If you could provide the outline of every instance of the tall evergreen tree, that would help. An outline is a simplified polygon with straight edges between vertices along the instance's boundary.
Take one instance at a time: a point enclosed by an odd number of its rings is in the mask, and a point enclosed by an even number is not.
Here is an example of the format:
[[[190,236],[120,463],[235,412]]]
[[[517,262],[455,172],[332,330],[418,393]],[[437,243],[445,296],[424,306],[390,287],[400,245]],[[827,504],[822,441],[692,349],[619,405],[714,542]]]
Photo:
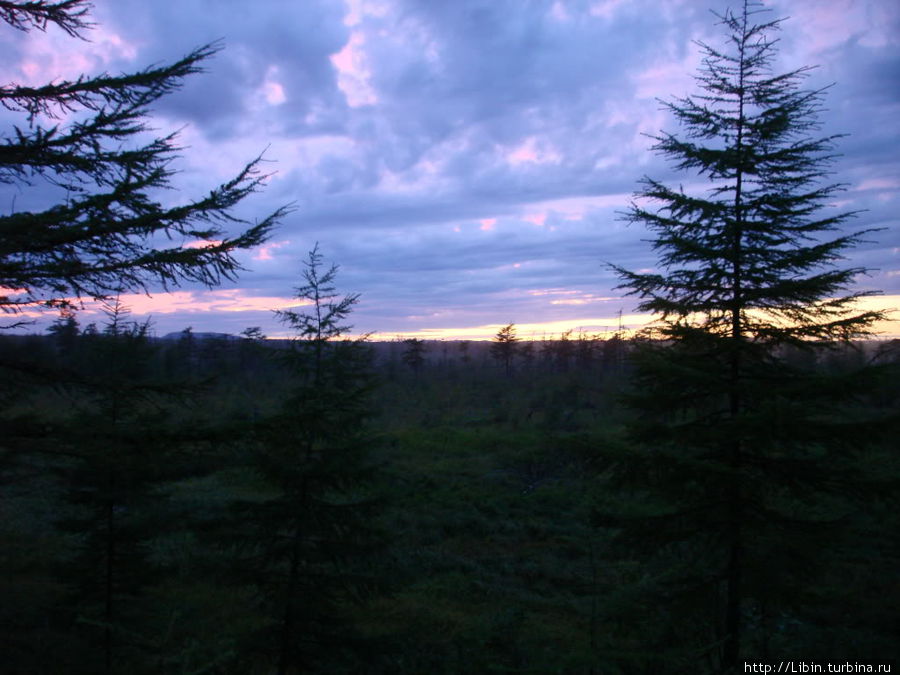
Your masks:
[[[4,640],[7,665],[14,672],[62,672],[74,669],[100,673],[145,672],[154,659],[152,641],[160,633],[149,619],[142,597],[158,573],[148,559],[148,545],[168,524],[160,524],[158,501],[151,493],[172,467],[178,435],[171,433],[166,407],[172,407],[182,388],[160,381],[154,369],[155,346],[148,337],[148,324],[129,321],[127,309],[117,302],[103,304],[107,319],[102,331],[73,336],[72,345],[42,359],[43,368],[66,367],[71,375],[63,388],[37,390],[36,401],[25,396],[19,412],[4,418],[4,457],[10,460],[3,487],[4,500],[26,504],[17,494],[35,493],[46,505],[43,510],[27,509],[18,516],[56,546],[46,548],[34,567],[45,574],[38,597],[53,600],[40,615],[19,619],[16,633]],[[15,570],[14,559],[3,563],[5,575]],[[14,596],[4,592],[4,603]],[[52,642],[53,650],[42,647]]]
[[[137,671],[141,658],[140,631],[134,623],[139,610],[141,586],[147,583],[149,572],[144,548],[151,535],[147,528],[145,509],[153,482],[166,462],[162,443],[154,444],[154,429],[160,422],[151,412],[160,387],[150,383],[149,366],[152,349],[147,336],[149,324],[129,321],[129,310],[118,299],[103,306],[107,321],[101,334],[90,340],[92,363],[84,363],[85,377],[77,391],[70,419],[60,444],[73,459],[62,471],[69,513],[61,527],[82,541],[62,573],[73,593],[70,606],[62,609],[80,650],[71,656],[99,672]]]
[[[64,318],[53,327],[61,353],[59,359],[30,353],[26,358],[0,358],[0,395],[19,402],[16,408],[4,410],[0,448],[4,501],[17,491],[42,490],[54,505],[34,529],[71,553],[49,591],[38,595],[54,606],[42,616],[33,611],[21,621],[21,635],[4,644],[15,672],[62,672],[66,670],[139,672],[138,664],[146,664],[147,636],[135,622],[140,591],[147,585],[146,542],[154,535],[144,518],[149,489],[166,463],[163,453],[173,445],[159,440],[164,426],[149,400],[165,389],[148,382],[150,346],[144,327],[126,322],[120,308],[114,309],[104,334],[77,339],[77,325],[71,312],[82,298],[106,300],[122,292],[170,288],[186,281],[211,286],[241,270],[235,253],[263,242],[285,210],[279,209],[254,223],[235,216],[235,207],[264,183],[257,158],[240,169],[235,177],[197,199],[174,204],[160,199],[175,174],[174,161],[180,151],[175,134],[153,138],[148,122],[153,104],[177,89],[219,48],[208,44],[174,62],[115,77],[104,73],[30,87],[13,83],[0,87],[0,105],[22,121],[0,133],[0,182],[20,194],[19,205],[0,216],[0,315],[0,329],[23,324],[22,311],[60,306]],[[17,31],[60,29],[73,38],[83,38],[91,28],[88,0],[0,1],[0,19]],[[39,387],[63,382],[74,403],[62,407],[58,392],[38,392]],[[49,569],[66,554],[54,549],[34,566]],[[34,387],[34,398],[26,396],[26,387]]]
[[[835,136],[818,137],[816,121],[824,91],[801,88],[809,68],[774,74],[776,20],[760,20],[760,7],[745,0],[740,10],[719,16],[728,36],[723,48],[701,44],[705,57],[697,81],[703,92],[665,104],[685,133],[660,133],[655,148],[679,169],[702,176],[708,189],[684,190],[647,177],[625,219],[651,229],[660,271],[641,274],[618,268],[625,288],[642,299],[638,309],[657,315],[656,325],[636,352],[637,381],[629,401],[638,417],[631,434],[637,446],[617,461],[617,482],[631,498],[610,497],[597,516],[644,563],[632,589],[655,590],[654,600],[641,602],[641,630],[616,646],[636,658],[656,659],[655,672],[704,665],[716,673],[739,673],[741,664],[786,638],[785,625],[803,624],[803,602],[825,546],[852,508],[847,497],[867,480],[853,460],[878,434],[855,404],[872,379],[860,372],[831,377],[818,368],[787,358],[791,349],[815,354],[842,341],[866,336],[881,313],[856,309],[856,301],[869,293],[851,290],[852,281],[865,269],[840,264],[846,251],[860,243],[866,232],[847,233],[842,227],[855,213],[834,211],[827,203],[842,186],[827,179]],[[644,642],[654,643],[654,650],[639,657]]]
[[[365,423],[371,412],[371,354],[364,338],[355,340],[343,338],[349,327],[345,322],[359,295],[338,296],[334,286],[337,266],[322,271],[322,257],[317,247],[311,251],[295,296],[305,304],[304,310],[279,310],[276,315],[295,333],[290,348],[276,356],[296,382],[276,415],[261,423],[260,442],[254,457],[254,468],[264,480],[265,497],[241,509],[243,524],[237,526],[253,544],[253,554],[247,561],[262,593],[262,606],[269,622],[256,647],[265,645],[279,674],[306,672],[343,672],[354,651],[354,638],[344,613],[366,584],[362,561],[375,545],[369,520],[372,506],[364,496],[368,472],[366,457],[371,442]]]
[[[212,189],[205,197],[175,205],[163,205],[158,194],[172,184],[173,162],[180,150],[175,134],[146,140],[151,105],[180,87],[185,77],[201,71],[201,64],[219,49],[209,44],[172,63],[118,76],[103,74],[33,86],[10,84],[0,87],[0,105],[23,116],[24,123],[3,132],[0,147],[0,182],[26,191],[29,187],[58,195],[59,203],[37,211],[18,210],[0,216],[0,312],[11,316],[15,325],[23,309],[69,303],[78,298],[107,298],[123,291],[143,291],[157,284],[166,289],[184,282],[197,282],[211,286],[241,270],[234,252],[260,244],[286,210],[279,209],[253,224],[234,215],[234,206],[260,188],[266,177],[259,172],[259,158],[245,165],[233,179]],[[0,3],[0,18],[13,28],[25,31],[55,26],[78,38],[90,29],[87,0],[40,1]]]

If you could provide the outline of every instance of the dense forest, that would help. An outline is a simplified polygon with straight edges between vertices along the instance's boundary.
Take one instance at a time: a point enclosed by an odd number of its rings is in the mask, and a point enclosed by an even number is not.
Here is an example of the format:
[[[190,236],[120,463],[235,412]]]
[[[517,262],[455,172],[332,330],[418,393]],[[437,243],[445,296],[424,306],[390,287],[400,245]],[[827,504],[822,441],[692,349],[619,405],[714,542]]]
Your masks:
[[[591,338],[517,344],[510,368],[484,344],[425,342],[421,364],[403,342],[371,344],[355,355],[329,345],[328,366],[340,381],[311,383],[304,371],[285,366],[298,356],[287,342],[221,336],[152,338],[120,310],[97,329],[60,321],[51,336],[3,337],[2,356],[27,368],[3,407],[3,652],[6,672],[266,673],[284,658],[281,634],[290,629],[290,672],[566,672],[684,672],[691,658],[653,662],[684,645],[678,632],[710,620],[703,605],[646,605],[634,599],[656,572],[611,544],[616,534],[597,517],[609,495],[617,493],[614,467],[630,445],[624,431],[634,415],[620,401],[635,384],[631,340]],[[850,475],[830,477],[840,490],[817,506],[829,527],[787,553],[805,564],[806,574],[791,584],[796,610],[748,617],[749,658],[871,662],[892,658],[896,629],[897,510],[890,495],[874,499],[869,483],[853,483]],[[788,362],[847,377],[866,363],[898,364],[897,343],[845,344],[814,363],[802,349],[785,355]],[[857,460],[875,484],[894,485],[897,469],[892,442],[874,445]],[[897,411],[900,379],[877,382],[857,404],[862,414]],[[289,538],[296,534],[304,552],[299,569],[292,569]],[[638,649],[651,630],[658,653]],[[296,596],[296,618],[286,619],[286,602]]]
[[[42,180],[60,204],[0,216],[0,366],[0,669],[10,673],[701,673],[734,674],[773,664],[846,664],[845,673],[892,663],[897,654],[900,540],[896,441],[900,416],[900,343],[872,339],[872,327],[886,313],[857,310],[854,280],[864,269],[843,266],[849,250],[874,233],[847,229],[854,214],[829,207],[841,184],[826,182],[835,139],[811,136],[823,94],[800,87],[805,71],[770,72],[778,21],[761,21],[757,6],[720,16],[728,37],[721,50],[706,46],[699,94],[667,104],[684,135],[661,133],[654,150],[709,183],[696,194],[646,178],[624,218],[650,230],[659,265],[647,273],[616,267],[623,286],[656,321],[638,335],[569,333],[541,341],[521,340],[510,323],[490,342],[402,340],[386,343],[348,335],[358,294],[342,292],[339,273],[315,247],[305,260],[293,308],[275,312],[291,339],[268,340],[256,326],[234,336],[186,330],[162,337],[119,300],[124,293],[235,279],[241,270],[237,254],[263,242],[291,210],[287,206],[250,223],[233,210],[264,185],[257,158],[201,199],[176,204],[156,200],[172,179],[175,137],[147,140],[149,106],[182,84],[218,46],[204,46],[178,61],[129,75],[1,89],[2,104],[28,121],[3,138],[0,179],[23,190]],[[76,38],[90,27],[84,0],[0,2],[0,17],[15,30],[43,30],[52,23]],[[59,315],[44,335],[18,333],[36,310]],[[102,319],[84,324],[79,299],[102,302]]]

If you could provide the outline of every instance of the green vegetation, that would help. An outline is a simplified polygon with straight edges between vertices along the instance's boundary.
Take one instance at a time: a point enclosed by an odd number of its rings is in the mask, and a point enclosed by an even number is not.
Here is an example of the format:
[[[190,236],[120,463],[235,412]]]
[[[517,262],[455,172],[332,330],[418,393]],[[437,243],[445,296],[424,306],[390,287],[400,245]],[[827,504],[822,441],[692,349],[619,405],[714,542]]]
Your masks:
[[[713,180],[712,196],[690,196],[648,179],[642,196],[662,203],[658,211],[636,204],[629,216],[654,230],[663,273],[622,275],[647,309],[662,315],[658,333],[631,340],[564,333],[558,340],[521,341],[509,323],[490,344],[344,341],[356,295],[340,296],[314,248],[296,292],[304,310],[277,313],[295,335],[290,341],[266,341],[257,327],[238,337],[183,333],[161,340],[109,295],[155,281],[216,281],[235,272],[233,250],[261,241],[280,212],[232,239],[203,248],[153,249],[151,234],[163,231],[200,239],[217,236],[233,205],[258,185],[253,163],[230,184],[173,215],[145,197],[142,189],[165,184],[171,147],[165,138],[137,153],[101,149],[107,140],[137,132],[148,103],[170,90],[210,52],[204,48],[174,66],[135,75],[52,85],[40,93],[5,88],[3,103],[30,116],[69,104],[96,112],[90,151],[37,125],[7,143],[3,177],[16,181],[30,172],[92,185],[57,210],[1,218],[0,285],[16,290],[0,307],[15,316],[30,301],[61,306],[61,316],[45,336],[0,336],[0,652],[6,673],[236,674],[341,673],[738,673],[744,663],[786,661],[885,663],[895,656],[898,558],[898,344],[857,341],[878,314],[854,314],[846,287],[857,270],[832,266],[859,235],[827,237],[849,214],[814,216],[835,186],[817,187],[829,141],[805,138],[819,95],[796,89],[796,73],[771,78],[765,71],[774,24],[752,26],[746,4],[742,15],[725,17],[737,56],[708,51],[704,98],[679,101],[671,110],[688,125],[689,139],[661,136],[658,149]],[[85,27],[83,0],[3,4],[0,16],[22,30],[55,22],[73,35]],[[106,321],[81,328],[66,295],[106,298]],[[17,161],[17,149],[43,148]]]
[[[745,0],[742,11],[720,17],[727,33],[721,49],[702,44],[705,59],[697,80],[702,92],[667,105],[683,132],[660,134],[655,149],[683,172],[701,177],[704,186],[686,192],[647,177],[626,219],[647,226],[658,255],[658,271],[636,274],[620,268],[624,287],[642,299],[639,308],[658,317],[635,352],[636,387],[627,404],[639,417],[628,434],[634,448],[615,459],[613,474],[618,491],[605,497],[597,518],[645,570],[632,586],[643,606],[669,605],[684,622],[677,626],[670,616],[644,620],[645,634],[633,642],[626,664],[652,664],[657,672],[679,672],[701,660],[715,672],[740,673],[746,654],[789,650],[783,625],[800,622],[803,644],[822,641],[819,649],[792,648],[800,658],[867,657],[867,648],[843,646],[830,652],[807,615],[826,557],[844,550],[844,538],[859,527],[855,517],[876,500],[890,497],[895,488],[864,460],[895,441],[885,426],[891,416],[868,404],[873,382],[886,376],[882,366],[867,363],[830,373],[815,365],[839,343],[864,338],[883,313],[857,310],[856,300],[871,293],[850,291],[853,280],[866,270],[841,264],[867,232],[846,233],[839,228],[856,214],[828,207],[841,185],[826,182],[835,138],[814,135],[823,93],[800,88],[806,70],[774,73],[776,21],[756,22],[763,11]]]
[[[473,345],[453,359],[427,361],[419,372],[391,369],[391,344],[373,344],[378,395],[361,408],[326,386],[317,400],[306,367],[285,367],[295,356],[289,343],[216,338],[146,339],[126,324],[115,337],[108,330],[74,337],[75,351],[60,351],[57,335],[0,339],[7,356],[52,367],[64,361],[88,374],[113,349],[141,349],[119,417],[129,423],[110,428],[103,393],[88,398],[82,389],[34,386],[3,414],[3,619],[16,630],[5,632],[3,650],[13,672],[68,672],[71,663],[94,664],[92,672],[104,672],[104,634],[110,631],[110,672],[267,673],[278,667],[287,598],[296,597],[304,613],[292,622],[298,652],[285,661],[283,672],[446,672],[574,673],[641,672],[626,663],[648,634],[663,638],[703,625],[696,606],[671,599],[651,611],[643,591],[657,587],[671,557],[643,558],[618,547],[615,533],[597,526],[597,505],[622,498],[616,459],[638,452],[624,432],[638,418],[618,401],[635,380],[627,340],[595,341],[591,366],[563,369],[556,355],[560,342],[548,343],[530,363],[520,356],[509,378],[485,345]],[[791,592],[803,597],[796,614],[772,610],[768,652],[752,642],[746,658],[808,653],[873,660],[890,654],[895,593],[890,583],[898,553],[894,501],[855,499],[857,486],[847,482],[848,494],[807,503],[843,523],[838,537],[798,538],[786,550],[817,572]],[[851,373],[860,361],[897,362],[888,345],[861,343],[834,350],[815,367],[823,374]],[[897,465],[884,445],[857,453],[859,468],[895,485]],[[865,404],[867,415],[897,411],[900,393],[895,380],[872,383]],[[104,610],[104,541],[116,540],[112,612]],[[290,532],[301,535],[306,552],[290,593]],[[669,670],[698,664],[698,672],[716,672],[702,659],[684,653]],[[193,362],[194,380],[173,382],[167,373]],[[119,496],[112,503],[103,476],[118,474]],[[683,548],[685,565],[706,553],[703,545]],[[774,588],[782,588],[781,567],[762,572]],[[664,467],[642,464],[643,477],[663,476]],[[647,548],[658,544],[663,526],[647,534]],[[687,479],[676,488],[684,495],[701,487]],[[322,453],[305,459],[306,441],[316,443]],[[756,626],[764,617],[753,609],[745,620]],[[36,445],[32,425],[40,423],[44,441]],[[318,499],[316,509],[295,502]],[[341,342],[331,354],[343,360]]]

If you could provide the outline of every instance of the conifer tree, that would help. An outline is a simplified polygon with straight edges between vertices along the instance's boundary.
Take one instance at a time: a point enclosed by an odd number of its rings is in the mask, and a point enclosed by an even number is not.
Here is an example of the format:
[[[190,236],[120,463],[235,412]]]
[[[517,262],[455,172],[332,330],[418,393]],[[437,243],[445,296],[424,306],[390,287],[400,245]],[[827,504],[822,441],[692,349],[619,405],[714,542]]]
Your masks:
[[[511,373],[511,364],[519,346],[519,339],[516,335],[515,324],[511,323],[499,330],[491,346],[491,353],[494,358],[503,364],[505,373],[508,378]]]
[[[255,452],[254,465],[268,487],[268,497],[240,511],[251,514],[241,527],[256,544],[249,563],[262,591],[262,602],[270,625],[258,639],[269,651],[278,674],[301,672],[341,672],[341,663],[353,653],[354,638],[342,613],[365,586],[365,576],[358,573],[363,559],[373,548],[375,539],[370,525],[371,505],[363,496],[368,473],[366,455],[370,442],[365,425],[371,409],[371,354],[364,338],[352,340],[343,337],[350,328],[345,322],[359,296],[355,294],[339,297],[334,286],[336,265],[322,272],[322,258],[317,245],[310,253],[295,297],[306,303],[303,310],[278,310],[277,317],[295,333],[289,350],[279,355],[284,370],[292,375],[295,383],[277,415],[261,424],[260,444]]]
[[[643,564],[633,586],[634,630],[615,645],[622,658],[654,660],[655,672],[680,672],[700,665],[715,673],[739,673],[741,661],[764,657],[765,649],[785,648],[784,656],[800,654],[800,644],[786,645],[784,625],[805,625],[803,598],[823,557],[821,547],[836,541],[834,528],[852,509],[848,497],[867,481],[853,461],[878,434],[854,403],[872,379],[860,372],[834,377],[786,358],[791,349],[814,354],[849,339],[865,337],[881,313],[856,309],[856,301],[869,293],[851,290],[853,281],[864,269],[841,264],[846,251],[860,243],[867,232],[848,233],[844,225],[856,213],[836,210],[827,205],[842,185],[828,180],[835,136],[819,137],[816,122],[824,92],[801,87],[809,68],[774,74],[775,34],[782,22],[762,18],[760,6],[745,1],[740,10],[719,16],[728,36],[723,48],[701,44],[705,56],[697,81],[702,92],[664,104],[684,131],[657,135],[655,151],[672,160],[677,169],[703,178],[707,187],[689,190],[646,178],[625,218],[650,229],[659,271],[640,274],[616,267],[630,293],[641,297],[640,311],[653,313],[658,320],[636,350],[637,381],[628,401],[638,417],[631,433],[637,447],[617,458],[616,484],[625,492],[605,499],[597,516]]]
[[[58,196],[58,204],[34,211],[20,210],[0,215],[0,310],[18,326],[23,309],[72,303],[79,298],[105,299],[121,292],[147,290],[157,285],[165,289],[190,281],[210,286],[234,277],[241,267],[234,253],[260,244],[286,210],[281,208],[252,224],[234,215],[234,206],[261,187],[266,177],[259,171],[259,158],[248,163],[231,180],[212,189],[206,196],[174,205],[163,205],[159,193],[172,185],[173,161],[180,151],[175,134],[146,140],[151,105],[180,87],[185,77],[201,71],[202,63],[219,49],[209,44],[172,63],[117,76],[104,73],[35,86],[0,85],[0,103],[10,112],[22,114],[23,123],[3,132],[0,141],[0,183]],[[0,18],[13,28],[24,31],[55,26],[78,39],[90,29],[87,0],[38,1],[0,3]]]
[[[72,372],[66,387],[58,390],[51,413],[38,418],[43,433],[33,436],[31,446],[20,460],[22,468],[40,469],[51,477],[53,514],[43,525],[67,544],[41,562],[54,568],[54,581],[64,590],[42,621],[29,627],[31,641],[53,640],[54,650],[44,653],[33,647],[29,656],[22,655],[24,672],[60,672],[74,668],[100,673],[141,672],[150,660],[151,629],[142,606],[143,591],[152,583],[155,573],[147,559],[147,544],[159,531],[149,514],[153,513],[151,492],[170,465],[172,442],[160,413],[163,400],[172,397],[174,390],[157,380],[152,371],[153,346],[148,337],[148,324],[129,321],[128,310],[117,300],[102,307],[107,319],[102,332],[75,337],[77,360],[69,349],[56,358]],[[30,489],[38,489],[39,483],[32,479]]]
[[[152,446],[150,428],[142,409],[148,398],[147,371],[150,346],[147,339],[148,324],[128,321],[129,310],[117,299],[103,307],[107,318],[102,334],[93,341],[96,360],[91,366],[89,387],[79,391],[77,410],[67,437],[75,463],[66,471],[65,480],[68,501],[76,507],[75,515],[65,520],[64,529],[83,537],[83,543],[65,575],[75,592],[75,624],[82,648],[92,644],[95,649],[86,650],[79,656],[100,672],[109,673],[135,666],[134,655],[125,656],[124,652],[134,648],[135,627],[125,616],[134,613],[141,584],[146,582],[146,564],[142,559],[142,502],[148,499],[147,493],[155,472],[155,465],[164,461],[163,454]]]
[[[401,358],[404,363],[418,376],[425,362],[425,358],[424,354],[426,347],[424,340],[416,338],[408,338],[402,342],[406,347],[403,352]]]
[[[60,311],[60,316],[47,330],[54,338],[58,349],[64,354],[69,355],[73,349],[77,338],[79,334],[79,324],[76,317],[76,313],[72,310],[64,307]]]

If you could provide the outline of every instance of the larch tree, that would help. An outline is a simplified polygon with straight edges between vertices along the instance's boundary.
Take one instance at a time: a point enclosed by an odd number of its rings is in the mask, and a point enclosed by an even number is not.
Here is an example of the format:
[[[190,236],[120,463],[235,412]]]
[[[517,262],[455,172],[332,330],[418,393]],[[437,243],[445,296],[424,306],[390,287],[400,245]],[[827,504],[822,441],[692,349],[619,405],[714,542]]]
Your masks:
[[[152,377],[153,346],[148,338],[149,324],[129,321],[130,310],[117,299],[102,304],[106,320],[101,334],[89,338],[81,367],[83,374],[76,389],[70,386],[66,393],[71,397],[69,418],[55,442],[58,450],[70,459],[56,468],[66,489],[59,528],[79,542],[70,560],[61,568],[61,575],[72,592],[67,604],[57,609],[54,621],[69,621],[68,632],[78,643],[73,658],[96,672],[111,673],[134,669],[149,658],[140,638],[142,591],[154,574],[147,560],[147,543],[156,533],[146,517],[153,501],[152,490],[171,462],[171,439],[161,437],[161,415],[153,410],[171,392]]]
[[[506,376],[509,377],[511,373],[512,362],[518,350],[519,344],[519,339],[516,334],[515,324],[510,323],[498,331],[491,345],[491,355],[499,362],[503,364]]]
[[[42,197],[33,204],[44,204],[48,194],[56,194],[58,203],[33,210],[13,210],[0,216],[0,309],[12,322],[5,327],[21,324],[23,311],[76,304],[79,299],[106,299],[123,292],[170,288],[189,281],[210,286],[234,277],[241,267],[234,253],[260,244],[287,210],[282,207],[253,223],[235,215],[236,205],[261,187],[267,177],[260,172],[260,157],[246,164],[233,178],[199,198],[170,206],[160,201],[161,192],[172,186],[173,162],[179,153],[176,134],[152,138],[148,121],[154,102],[180,88],[185,78],[202,70],[202,63],[219,49],[208,44],[171,63],[121,75],[83,75],[73,80],[58,79],[36,87],[11,83],[0,87],[0,103],[10,112],[21,114],[23,122],[3,132],[0,147],[0,182],[17,190],[33,190]],[[88,0],[0,2],[0,18],[15,30],[42,30],[54,26],[79,39],[90,29]]]
[[[8,666],[17,672],[62,672],[76,668],[98,673],[139,672],[156,657],[152,643],[159,631],[145,602],[145,593],[158,578],[159,568],[150,561],[151,542],[171,527],[154,492],[164,480],[176,474],[184,436],[197,437],[197,429],[181,430],[172,421],[167,409],[183,407],[185,388],[160,379],[156,365],[158,346],[148,337],[149,323],[130,322],[127,309],[118,300],[102,303],[106,320],[101,331],[75,333],[39,361],[47,373],[64,368],[69,375],[63,387],[37,389],[38,406],[24,389],[18,412],[4,418],[2,492],[4,501],[16,503],[16,493],[40,495],[48,511],[41,517],[32,509],[24,509],[17,517],[60,545],[45,552],[33,567],[45,574],[28,579],[45,589],[35,595],[46,603],[40,612],[25,613],[2,645]],[[15,569],[15,558],[2,564],[4,575]],[[12,596],[6,591],[2,598],[7,604]]]
[[[366,422],[372,411],[370,399],[373,385],[370,350],[365,340],[345,338],[350,326],[345,323],[359,295],[338,296],[334,284],[338,267],[323,268],[317,245],[310,253],[303,272],[303,282],[295,291],[300,308],[279,310],[275,314],[293,333],[290,348],[276,355],[285,373],[290,373],[294,383],[277,414],[259,423],[259,442],[253,454],[253,467],[266,483],[266,498],[241,507],[242,516],[235,529],[253,543],[254,554],[245,560],[261,591],[263,608],[268,622],[257,643],[269,652],[278,673],[340,671],[339,663],[352,659],[358,645],[344,613],[369,583],[362,563],[378,545],[371,526],[372,502],[364,495],[370,470],[367,457],[372,441]]]
[[[639,310],[656,316],[655,324],[635,350],[636,381],[628,400],[637,417],[630,433],[636,447],[616,457],[613,485],[622,489],[601,501],[596,518],[644,565],[630,588],[638,628],[614,647],[623,659],[654,661],[655,673],[702,665],[716,673],[741,673],[740,663],[786,641],[785,625],[803,622],[803,596],[814,578],[823,548],[852,509],[847,499],[867,480],[854,460],[879,434],[856,404],[871,380],[872,370],[834,376],[787,357],[796,350],[814,354],[868,335],[881,312],[859,310],[857,301],[870,293],[853,289],[854,281],[865,269],[844,264],[846,252],[863,241],[867,231],[847,232],[846,222],[857,214],[829,206],[841,185],[828,179],[836,136],[820,136],[816,121],[825,91],[802,88],[809,67],[779,74],[773,71],[780,20],[765,19],[759,5],[745,1],[739,11],[718,15],[728,36],[722,48],[700,43],[705,59],[696,80],[702,92],[663,104],[683,131],[656,135],[654,151],[673,161],[676,169],[699,177],[704,186],[685,190],[647,177],[624,219],[650,229],[659,271],[646,273],[617,268],[624,288],[641,299]]]
[[[237,206],[266,183],[259,157],[238,168],[233,177],[195,199],[173,197],[179,148],[176,134],[159,135],[151,128],[152,106],[177,89],[220,48],[207,44],[172,62],[125,74],[87,74],[37,85],[12,83],[0,86],[0,104],[15,123],[0,131],[0,184],[11,194],[0,221],[0,332],[27,323],[34,312],[63,309],[62,340],[76,329],[71,312],[84,300],[108,301],[121,293],[163,290],[190,283],[212,287],[242,270],[237,253],[263,243],[287,209],[281,207],[253,222],[238,215]],[[61,612],[59,593],[49,593],[47,629],[33,622],[31,636],[52,636],[23,646],[10,668],[53,672],[80,667],[97,673],[128,668],[128,651],[147,636],[135,634],[129,616],[137,607],[130,594],[146,586],[142,564],[147,537],[140,504],[173,442],[156,442],[163,431],[159,417],[147,414],[147,337],[140,328],[116,327],[92,342],[110,353],[92,372],[83,373],[67,354],[50,363],[33,353],[19,359],[0,356],[0,396],[21,403],[0,416],[0,480],[5,501],[21,473],[40,486],[30,475],[59,469],[58,486],[70,506],[41,525],[64,518],[66,531],[83,546],[64,571],[66,591],[78,596]],[[88,37],[91,27],[88,0],[0,0],[0,18],[12,31],[61,30],[75,39]],[[78,404],[60,412],[31,402],[25,390],[65,383]],[[84,658],[66,663],[67,646]],[[52,640],[58,625],[66,639]],[[63,425],[52,418],[72,413]],[[97,649],[88,648],[97,636]]]

